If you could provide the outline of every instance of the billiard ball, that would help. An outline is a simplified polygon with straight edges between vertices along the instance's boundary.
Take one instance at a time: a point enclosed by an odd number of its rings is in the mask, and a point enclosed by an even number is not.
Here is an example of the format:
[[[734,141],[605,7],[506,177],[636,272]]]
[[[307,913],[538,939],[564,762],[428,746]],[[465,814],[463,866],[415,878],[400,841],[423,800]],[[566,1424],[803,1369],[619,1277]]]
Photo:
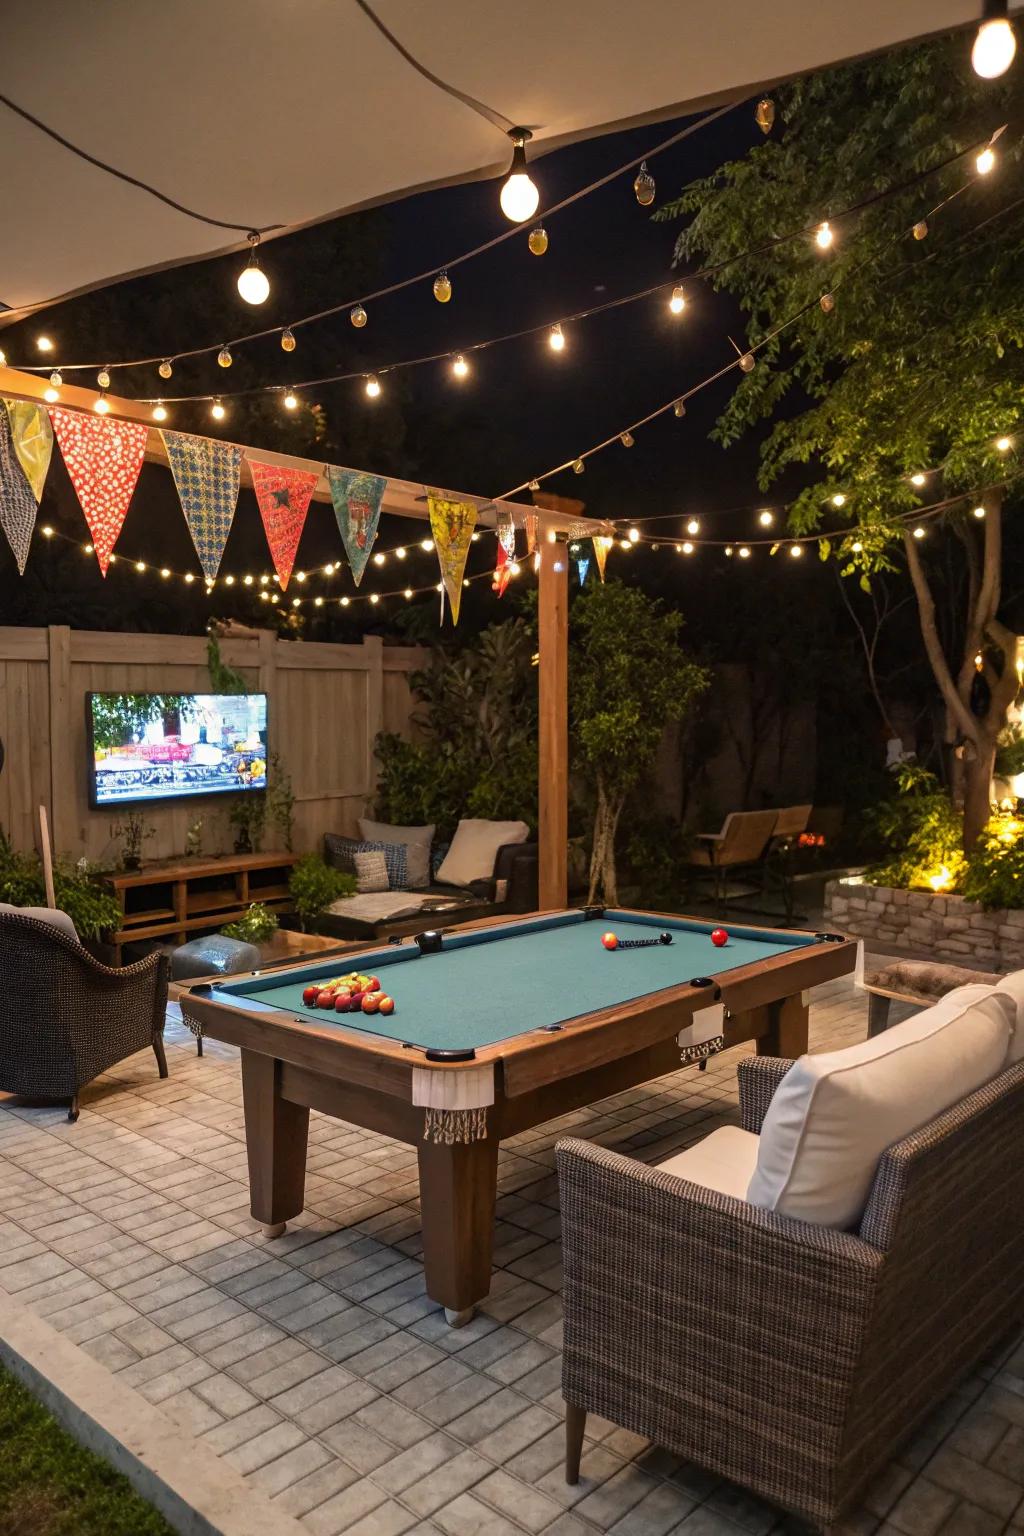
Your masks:
[[[671,933],[667,931],[662,931],[659,936],[659,940],[662,945],[671,945],[673,941],[673,938]]]
[[[311,985],[304,988],[302,996],[304,1005],[315,1005],[318,994],[320,989],[316,985]]]
[[[316,1006],[320,1009],[333,1009],[335,1005],[335,993],[330,989],[324,989],[319,992],[316,1001]]]
[[[381,997],[378,1007],[378,1012],[383,1015],[392,1015],[395,1010],[395,1004],[393,998],[386,994]]]
[[[729,936],[727,931],[722,928],[715,928],[711,933],[710,937],[713,945],[717,947],[722,947],[727,944]]]
[[[613,951],[617,949],[619,941],[617,935],[613,932],[608,931],[603,935],[601,941],[606,950]]]
[[[374,992],[368,992],[363,995],[361,1006],[364,1014],[372,1014],[378,1012],[380,999],[378,993]]]

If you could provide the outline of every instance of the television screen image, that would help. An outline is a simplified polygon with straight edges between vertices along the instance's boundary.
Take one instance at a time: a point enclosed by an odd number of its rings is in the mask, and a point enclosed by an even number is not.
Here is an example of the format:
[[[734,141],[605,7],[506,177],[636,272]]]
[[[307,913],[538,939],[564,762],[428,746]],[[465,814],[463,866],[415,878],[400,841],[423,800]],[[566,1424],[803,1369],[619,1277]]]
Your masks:
[[[133,694],[94,692],[87,695],[86,706],[90,756],[89,800],[93,808],[224,793],[255,792],[266,790],[267,754],[267,694]]]

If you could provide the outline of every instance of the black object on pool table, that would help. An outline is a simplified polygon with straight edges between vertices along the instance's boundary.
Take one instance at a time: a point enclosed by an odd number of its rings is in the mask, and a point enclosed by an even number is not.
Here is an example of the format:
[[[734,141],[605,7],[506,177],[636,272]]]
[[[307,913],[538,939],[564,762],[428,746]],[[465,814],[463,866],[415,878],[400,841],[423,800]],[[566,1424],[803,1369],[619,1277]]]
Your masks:
[[[673,941],[671,933],[663,930],[657,938],[651,938],[635,940],[621,940],[614,932],[608,931],[602,937],[602,945],[609,951],[614,951],[620,949],[639,949],[662,945],[670,945]]]
[[[429,930],[415,935],[415,941],[422,955],[443,952],[443,936],[441,932],[436,930]]]

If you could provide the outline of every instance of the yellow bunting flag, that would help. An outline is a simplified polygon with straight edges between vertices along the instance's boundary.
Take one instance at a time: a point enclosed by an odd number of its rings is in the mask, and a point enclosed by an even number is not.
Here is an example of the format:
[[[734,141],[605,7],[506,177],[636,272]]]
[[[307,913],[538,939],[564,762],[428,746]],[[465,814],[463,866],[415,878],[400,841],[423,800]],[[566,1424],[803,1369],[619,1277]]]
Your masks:
[[[5,398],[3,402],[10,420],[11,433],[17,458],[33,493],[37,506],[40,501],[52,454],[53,432],[47,411],[36,403]]]
[[[526,512],[523,516],[523,522],[526,538],[527,556],[534,554],[537,548],[537,541],[539,518],[537,513]]]
[[[440,492],[427,489],[427,496],[431,527],[437,553],[443,586],[442,601],[442,619],[444,592],[448,597],[453,623],[458,623],[463,576],[473,531],[477,520],[477,509],[473,503],[447,499]]]
[[[601,581],[604,582],[605,576],[605,569],[607,557],[613,541],[611,536],[598,534],[593,536],[593,545],[595,560]]]

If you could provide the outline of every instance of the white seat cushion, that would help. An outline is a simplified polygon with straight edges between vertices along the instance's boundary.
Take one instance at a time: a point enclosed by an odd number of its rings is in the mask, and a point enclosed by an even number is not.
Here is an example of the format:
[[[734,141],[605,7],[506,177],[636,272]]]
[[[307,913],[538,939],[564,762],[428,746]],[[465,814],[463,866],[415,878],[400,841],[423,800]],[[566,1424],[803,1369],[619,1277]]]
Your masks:
[[[499,848],[506,845],[526,842],[529,832],[527,824],[521,821],[498,821],[475,819],[462,819],[459,823],[447,854],[437,873],[438,884],[466,885],[473,881],[490,879],[494,872],[495,859]]]
[[[725,1126],[717,1129],[697,1143],[657,1165],[659,1170],[727,1195],[744,1200],[756,1165],[759,1136],[733,1126]]]
[[[933,1007],[878,1036],[843,1050],[800,1058],[778,1087],[761,1128],[756,1169],[746,1195],[750,1203],[794,1218],[842,1229],[854,1227],[862,1212],[883,1151],[1001,1072],[1006,1058],[1011,1025],[1008,999],[986,986],[972,985],[957,989]]]
[[[1010,998],[1013,1006],[1013,1026],[1006,1063],[1007,1068],[1024,1059],[1024,970],[1019,970],[1003,977],[999,982],[996,990]]]

